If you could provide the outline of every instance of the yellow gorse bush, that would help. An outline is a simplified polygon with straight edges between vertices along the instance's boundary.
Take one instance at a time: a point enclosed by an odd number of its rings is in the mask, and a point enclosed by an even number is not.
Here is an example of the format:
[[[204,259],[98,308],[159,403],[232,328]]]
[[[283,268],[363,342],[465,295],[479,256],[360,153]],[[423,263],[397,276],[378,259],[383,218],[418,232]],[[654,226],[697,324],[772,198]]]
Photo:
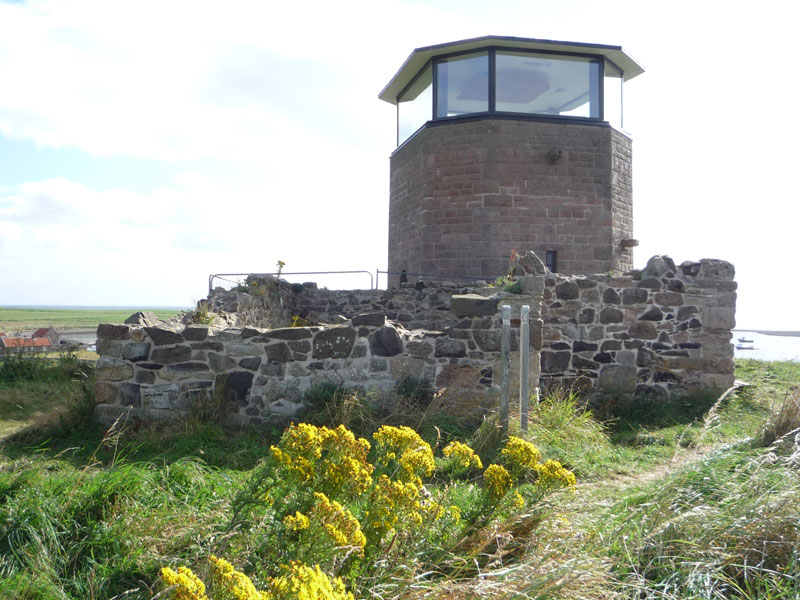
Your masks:
[[[541,456],[540,451],[531,443],[518,437],[510,436],[507,442],[501,453],[509,471],[517,478],[522,475],[535,469]]]
[[[346,507],[335,501],[331,501],[323,493],[315,493],[315,502],[310,513],[310,520],[311,524],[308,534],[311,538],[312,543],[318,544],[323,543],[323,532],[330,540],[334,547],[356,547],[360,549],[359,554],[363,555],[363,549],[366,544],[366,538],[363,533],[359,522]]]
[[[270,583],[270,595],[266,597],[272,600],[354,600],[352,593],[347,592],[343,582],[340,578],[332,578],[322,571],[318,565],[311,567],[298,562],[293,562],[289,567],[288,573],[280,577],[272,579]]]
[[[576,483],[576,478],[573,472],[567,469],[558,461],[549,459],[542,464],[537,465],[536,470],[538,475],[537,484],[543,487],[570,487],[574,490]]]
[[[394,469],[392,475],[402,481],[415,483],[418,487],[422,483],[421,478],[430,476],[434,470],[434,461],[433,452],[429,444],[423,440],[414,430],[407,426],[397,427],[383,425],[373,435],[376,445],[377,457],[376,462],[378,466],[386,470]]]
[[[332,497],[356,497],[365,492],[371,485],[373,466],[366,460],[370,447],[369,441],[357,437],[343,425],[333,429],[302,423],[297,425],[293,424],[284,432],[278,445],[270,448],[271,454],[277,463],[287,468],[290,474],[302,483],[311,486],[314,491],[322,491]]]
[[[423,521],[421,513],[420,488],[413,482],[393,481],[385,475],[380,475],[377,481],[365,520],[369,528],[376,533],[378,538],[401,525],[420,525]]]
[[[466,444],[456,441],[454,441],[443,448],[442,452],[445,457],[450,459],[451,463],[455,465],[458,470],[466,470],[471,468],[482,469],[483,467],[480,457],[474,451],[471,447]]]
[[[208,600],[205,591],[205,585],[188,567],[180,566],[176,571],[168,567],[162,568],[160,572],[162,581],[168,586],[178,586],[172,592],[171,598],[174,600]]]
[[[209,559],[212,567],[212,580],[215,593],[215,599],[224,600],[268,600],[272,597],[266,592],[258,591],[250,578],[235,569],[230,562],[212,555]]]
[[[511,488],[513,484],[513,480],[509,472],[503,466],[496,464],[491,464],[486,469],[484,473],[484,485],[489,494],[492,499],[497,500],[502,499]]]

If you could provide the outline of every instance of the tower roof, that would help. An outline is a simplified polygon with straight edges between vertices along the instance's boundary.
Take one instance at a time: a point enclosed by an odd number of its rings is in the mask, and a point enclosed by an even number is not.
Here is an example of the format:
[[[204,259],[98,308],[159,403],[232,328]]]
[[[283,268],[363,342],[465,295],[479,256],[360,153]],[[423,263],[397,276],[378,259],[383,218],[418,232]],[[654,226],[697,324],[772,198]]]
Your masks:
[[[395,105],[397,97],[431,58],[441,55],[466,51],[492,46],[517,49],[584,54],[603,56],[616,65],[623,73],[623,80],[627,81],[644,72],[644,68],[632,57],[619,46],[515,37],[491,35],[423,47],[413,50],[399,70],[380,93],[378,98]]]

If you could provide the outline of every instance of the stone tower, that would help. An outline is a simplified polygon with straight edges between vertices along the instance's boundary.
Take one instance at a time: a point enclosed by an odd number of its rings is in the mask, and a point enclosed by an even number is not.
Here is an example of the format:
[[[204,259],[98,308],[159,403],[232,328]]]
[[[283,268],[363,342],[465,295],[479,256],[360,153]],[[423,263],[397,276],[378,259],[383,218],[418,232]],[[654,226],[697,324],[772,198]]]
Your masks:
[[[552,271],[570,274],[632,269],[632,234],[631,138],[622,130],[622,83],[642,73],[644,69],[620,47],[511,37],[489,36],[415,49],[378,97],[397,106],[397,148],[391,157],[389,236],[389,272],[446,276],[471,276],[492,279],[507,273],[511,249],[535,251]]]

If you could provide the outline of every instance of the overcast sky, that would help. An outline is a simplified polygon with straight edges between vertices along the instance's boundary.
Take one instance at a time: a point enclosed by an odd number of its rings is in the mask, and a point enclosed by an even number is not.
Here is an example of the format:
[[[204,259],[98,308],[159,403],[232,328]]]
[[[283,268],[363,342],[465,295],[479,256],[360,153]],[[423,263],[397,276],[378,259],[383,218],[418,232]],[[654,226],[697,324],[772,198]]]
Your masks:
[[[376,96],[415,47],[492,34],[621,45],[644,66],[647,72],[625,85],[625,126],[634,139],[635,261],[640,268],[652,254],[669,253],[677,262],[713,256],[735,263],[739,285],[738,327],[800,330],[800,278],[794,271],[800,211],[797,187],[799,127],[797,113],[796,17],[789,2],[643,1],[419,1],[309,2],[141,0],[123,3],[111,0],[0,2],[0,305],[61,305],[188,306],[206,295],[208,273],[273,271],[279,259],[292,271],[387,268],[389,158],[395,142],[395,109]],[[330,287],[368,287],[364,276],[327,282]]]

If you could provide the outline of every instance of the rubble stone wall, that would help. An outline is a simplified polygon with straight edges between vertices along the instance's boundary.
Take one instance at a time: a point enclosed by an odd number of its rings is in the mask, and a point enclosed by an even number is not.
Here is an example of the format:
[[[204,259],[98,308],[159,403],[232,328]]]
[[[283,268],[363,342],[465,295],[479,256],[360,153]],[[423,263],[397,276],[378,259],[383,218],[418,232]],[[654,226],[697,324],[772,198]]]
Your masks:
[[[641,401],[665,399],[671,396],[728,389],[735,381],[731,330],[735,325],[736,284],[733,280],[734,270],[730,263],[708,259],[676,265],[666,257],[653,257],[643,271],[623,276],[596,275],[580,277],[546,276],[542,315],[544,322],[544,340],[541,358],[542,384],[572,385],[582,389],[590,389],[599,394],[628,394]]]
[[[248,327],[231,328],[215,331],[207,326],[191,325],[177,331],[163,327],[137,327],[133,325],[101,325],[98,329],[98,350],[101,356],[97,364],[96,413],[106,424],[126,412],[151,420],[176,416],[212,399],[215,389],[223,386],[234,405],[229,413],[231,422],[257,424],[296,415],[303,410],[302,395],[317,383],[330,383],[365,390],[390,390],[406,376],[458,393],[473,392],[491,396],[499,389],[501,319],[499,309],[500,297],[464,295],[448,301],[448,314],[452,305],[452,325],[436,331],[422,329],[408,330],[382,313],[361,314],[336,325],[268,329]],[[534,317],[538,314],[538,297],[515,296],[512,300],[518,316],[521,303],[531,304]],[[536,347],[532,347],[529,368],[537,381],[539,360]],[[512,364],[519,365],[518,325],[512,344]],[[541,321],[534,320],[532,344],[541,344]]]

